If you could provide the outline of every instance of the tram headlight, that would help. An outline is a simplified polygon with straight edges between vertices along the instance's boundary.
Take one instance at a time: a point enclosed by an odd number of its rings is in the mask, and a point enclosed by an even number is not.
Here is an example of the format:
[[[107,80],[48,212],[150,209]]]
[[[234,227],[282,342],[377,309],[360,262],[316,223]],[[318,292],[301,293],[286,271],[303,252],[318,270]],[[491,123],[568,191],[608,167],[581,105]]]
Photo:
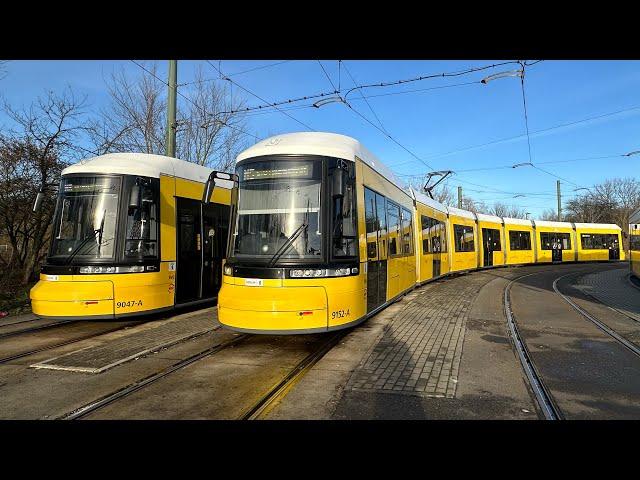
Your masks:
[[[338,277],[358,274],[358,267],[343,267],[345,268],[327,269],[293,269],[289,271],[289,276],[292,278],[309,278],[332,277]]]
[[[231,276],[233,276],[233,267],[228,265],[225,265],[223,271],[224,269],[224,275]]]
[[[136,265],[132,266],[83,266],[79,268],[79,274],[103,274],[126,273],[140,273],[145,271],[145,266],[141,265]]]

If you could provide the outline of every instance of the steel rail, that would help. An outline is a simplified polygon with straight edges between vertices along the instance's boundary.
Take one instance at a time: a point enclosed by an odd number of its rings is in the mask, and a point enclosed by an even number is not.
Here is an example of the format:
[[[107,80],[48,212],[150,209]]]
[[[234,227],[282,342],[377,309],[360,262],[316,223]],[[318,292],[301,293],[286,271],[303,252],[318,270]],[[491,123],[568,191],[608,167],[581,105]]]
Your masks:
[[[640,348],[636,345],[620,335],[589,313],[560,291],[557,285],[560,280],[570,275],[575,275],[575,271],[561,276],[555,279],[553,283],[553,287],[554,291],[586,319],[590,321],[607,334],[626,347],[630,351],[640,357]],[[609,306],[600,301],[604,305],[609,307]]]
[[[251,336],[247,334],[241,334],[230,340],[216,345],[189,357],[168,367],[161,371],[137,381],[99,399],[91,402],[73,411],[56,418],[58,420],[72,420],[79,419],[101,408],[133,393],[171,374],[176,371],[218,352]],[[219,326],[202,334],[209,333],[220,328]]]
[[[334,334],[317,349],[308,355],[302,360],[279,382],[274,386],[264,395],[249,409],[238,418],[241,420],[256,420],[263,416],[276,401],[284,397],[288,392],[304,375],[309,370],[323,358],[351,329],[347,329]]]
[[[65,325],[74,322],[78,322],[82,320],[64,320],[62,321],[56,322],[25,329],[12,331],[4,333],[0,333],[0,339],[5,338],[16,336],[18,335],[31,333],[37,331],[43,330]],[[6,325],[2,325],[2,327],[8,327],[12,325],[17,325],[21,323],[31,322],[39,320],[39,318],[35,318],[37,319],[28,320],[12,323]]]
[[[548,272],[550,270],[545,270],[541,272],[535,272],[523,275],[511,280],[504,291],[504,309],[509,329],[510,336],[537,402],[546,420],[559,420],[564,418],[560,410],[557,406],[549,390],[545,385],[534,364],[524,341],[519,332],[511,306],[510,293],[512,285],[521,279],[530,276]]]
[[[136,325],[129,324],[96,333],[85,335],[61,342],[31,350],[0,358],[0,364],[6,363],[13,360],[28,356],[45,351],[68,345],[96,337],[106,334],[111,333],[131,327]],[[147,323],[145,321],[137,324]]]

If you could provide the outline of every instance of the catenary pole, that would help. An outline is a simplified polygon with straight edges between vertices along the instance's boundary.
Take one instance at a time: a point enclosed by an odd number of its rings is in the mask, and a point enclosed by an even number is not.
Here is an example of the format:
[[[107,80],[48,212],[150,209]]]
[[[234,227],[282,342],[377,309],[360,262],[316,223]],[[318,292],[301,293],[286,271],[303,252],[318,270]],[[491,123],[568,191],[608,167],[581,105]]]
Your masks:
[[[561,205],[561,193],[560,180],[557,180],[557,211],[558,221],[561,221],[562,216]]]
[[[176,143],[176,108],[177,86],[177,60],[169,60],[168,89],[167,117],[166,138],[166,156],[175,157]]]

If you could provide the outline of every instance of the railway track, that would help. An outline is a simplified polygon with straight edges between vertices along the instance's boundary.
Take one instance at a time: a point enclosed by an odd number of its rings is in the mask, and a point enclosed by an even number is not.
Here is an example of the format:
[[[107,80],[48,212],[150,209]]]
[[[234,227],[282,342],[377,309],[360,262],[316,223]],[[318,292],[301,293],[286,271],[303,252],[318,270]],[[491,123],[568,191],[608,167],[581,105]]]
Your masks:
[[[350,330],[333,333],[331,337],[321,344],[319,348],[309,354],[296,365],[285,378],[275,385],[264,395],[249,409],[239,417],[239,420],[256,420],[261,418],[270,411],[275,402],[284,397],[288,392],[304,375],[309,370],[345,336]]]
[[[172,365],[161,371],[137,381],[99,399],[91,402],[73,411],[56,418],[58,420],[73,420],[80,419],[108,405],[168,376],[177,371],[233,345],[251,337],[247,334],[240,334],[234,338],[216,345],[191,356]],[[219,326],[204,333],[209,333],[220,328]]]
[[[504,292],[504,308],[510,336],[537,402],[540,409],[546,420],[560,420],[564,418],[551,393],[537,370],[525,343],[519,332],[513,311],[511,307],[510,295],[511,287],[517,282],[523,278],[538,274],[543,272],[534,272],[517,277],[510,281]]]
[[[11,332],[0,333],[0,339],[5,338],[21,335],[57,327],[65,325],[74,322],[78,322],[78,320],[64,320],[56,322],[25,329],[10,331]],[[39,320],[40,319],[33,319],[31,320],[26,320],[12,324],[6,325],[8,327],[17,324],[31,322]]]
[[[161,371],[139,380],[101,398],[56,418],[62,420],[74,420],[81,419],[98,410],[130,395],[184,368],[252,337],[248,334],[238,334],[236,337],[204,350],[170,366]],[[347,334],[349,330],[334,333],[317,348],[303,359],[279,382],[267,391],[260,399],[241,415],[238,419],[250,420],[259,419],[267,413],[277,400],[283,398],[294,385],[332,348]]]
[[[534,362],[524,340],[519,331],[515,315],[511,306],[510,294],[512,286],[524,278],[544,273],[545,272],[534,272],[520,276],[510,281],[504,292],[504,307],[510,335],[516,351],[539,407],[545,419],[550,420],[561,420],[565,418],[553,396],[551,390],[547,387]],[[554,279],[552,286],[554,293],[573,308],[578,314],[595,325],[599,329],[635,355],[640,357],[640,348],[619,334],[592,315],[561,291],[558,285],[561,280],[567,277],[583,275],[584,271],[565,273]],[[618,310],[594,298],[599,303],[614,310]],[[633,319],[625,314],[627,318]]]
[[[634,354],[640,357],[640,348],[636,345],[620,335],[585,310],[567,296],[560,291],[558,287],[558,282],[562,279],[572,275],[576,275],[576,273],[569,273],[556,278],[553,283],[553,290],[579,313],[585,318],[591,322],[608,335],[624,346]],[[634,318],[615,308],[605,304],[592,296],[588,296],[591,298],[623,315],[631,320],[638,322]]]
[[[110,329],[77,337],[64,341],[25,351],[0,358],[0,364],[2,364],[21,358],[49,350],[68,345],[96,337],[128,328],[134,325],[139,325],[147,322],[135,322],[129,324],[123,325]]]

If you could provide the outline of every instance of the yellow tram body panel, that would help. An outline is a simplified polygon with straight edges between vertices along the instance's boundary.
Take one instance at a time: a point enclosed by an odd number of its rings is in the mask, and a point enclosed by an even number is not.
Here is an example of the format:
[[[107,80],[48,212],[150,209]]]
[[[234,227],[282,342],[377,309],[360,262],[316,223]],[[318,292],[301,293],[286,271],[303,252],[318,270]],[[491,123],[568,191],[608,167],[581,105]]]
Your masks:
[[[621,228],[606,228],[606,226],[575,224],[576,238],[578,261],[605,261],[610,260],[610,250],[608,244],[598,245],[604,248],[586,248],[586,240],[592,236],[605,235],[609,236],[611,235],[615,236],[617,248],[619,255],[619,260],[625,260],[624,248],[622,249]]]
[[[471,270],[478,267],[478,236],[476,220],[473,218],[471,213],[451,207],[449,207],[449,249],[451,262],[450,267],[450,272]],[[466,227],[463,234],[456,235],[457,228]],[[467,247],[467,251],[462,249]]]
[[[483,229],[490,229],[498,231],[500,250],[497,249],[491,252],[492,257],[490,264],[493,266],[505,265],[505,244],[504,227],[499,218],[495,218],[499,221],[485,220],[482,218],[490,218],[493,216],[478,214],[477,229],[477,235],[478,243],[476,247],[478,251],[478,266],[481,267],[485,265],[485,253],[484,244]]]
[[[506,258],[505,265],[517,265],[522,264],[535,263],[536,255],[535,232],[533,227],[531,221],[522,219],[504,218],[504,246]]]
[[[365,274],[361,274],[342,278],[296,279],[252,279],[225,276],[218,300],[218,319],[222,324],[237,330],[252,332],[257,331],[273,333],[323,331],[359,321],[366,316],[366,301]]]
[[[430,199],[414,191],[416,198],[416,215],[415,224],[416,252],[418,256],[418,263],[419,268],[418,281],[420,283],[445,275],[449,272],[449,250],[451,246],[448,241],[447,214],[425,203],[431,203]]]
[[[537,251],[536,263],[549,263],[553,262],[553,247],[551,239],[558,237],[562,247],[561,262],[571,262],[576,261],[576,239],[575,232],[571,224],[566,222],[535,221],[535,231],[536,253]],[[544,234],[560,234],[557,236]]]
[[[41,274],[39,282],[32,288],[30,294],[33,313],[38,316],[47,317],[76,317],[97,316],[102,318],[113,317],[114,311],[114,285],[111,278],[102,278],[98,281],[74,281],[73,275],[62,275],[50,276]]]

